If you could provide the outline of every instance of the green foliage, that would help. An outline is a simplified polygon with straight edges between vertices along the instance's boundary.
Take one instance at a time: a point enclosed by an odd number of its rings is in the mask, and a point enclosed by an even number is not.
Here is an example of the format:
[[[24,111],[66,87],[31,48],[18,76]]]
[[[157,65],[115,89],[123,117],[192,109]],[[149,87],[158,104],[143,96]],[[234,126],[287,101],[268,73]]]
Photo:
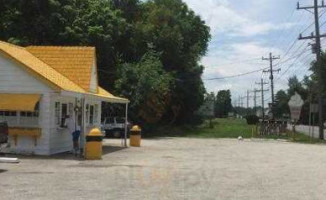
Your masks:
[[[212,121],[214,128],[209,128],[209,120],[207,120],[202,124],[198,126],[187,126],[161,127],[152,132],[147,133],[148,136],[153,137],[169,136],[172,137],[183,137],[206,138],[238,138],[240,135],[244,138],[252,138],[252,131],[256,129],[254,125],[248,125],[244,119],[222,118],[217,118]]]
[[[223,117],[227,117],[229,112],[232,110],[231,95],[230,90],[222,90],[217,93],[215,103],[215,116],[220,118]]]
[[[0,0],[0,39],[21,45],[82,45],[95,46],[97,51],[97,61],[99,72],[99,84],[107,90],[115,90],[130,98],[131,102],[135,101],[135,108],[146,102],[148,93],[141,93],[136,96],[128,96],[127,93],[134,93],[135,89],[124,85],[120,88],[119,81],[125,80],[124,73],[117,67],[122,66],[129,69],[133,66],[149,66],[144,61],[144,56],[152,52],[158,53],[156,57],[161,63],[159,74],[169,73],[172,77],[169,91],[170,101],[162,117],[167,122],[189,122],[194,115],[194,111],[203,103],[205,89],[201,77],[204,68],[197,63],[206,52],[208,43],[210,38],[209,29],[201,19],[180,0],[151,0],[147,1],[131,0],[9,0]],[[147,82],[141,81],[137,83],[145,84],[143,88],[147,88]],[[136,117],[140,113],[132,113]],[[132,86],[135,82],[129,82]],[[118,83],[114,84],[117,79]]]
[[[118,75],[119,79],[116,80],[116,87],[119,92],[132,100],[130,104],[130,108],[134,116],[132,116],[135,121],[140,117],[144,122],[151,123],[155,123],[159,121],[170,105],[171,90],[172,78],[171,74],[164,71],[162,63],[159,59],[157,54],[151,53],[147,53],[142,59],[139,63],[130,63],[122,64],[118,71]]]
[[[247,122],[248,125],[256,125],[259,121],[259,117],[255,115],[248,115],[246,116],[245,117],[245,118]]]
[[[187,5],[180,0],[152,0],[142,4],[142,20],[135,23],[135,35],[138,48],[138,52],[142,52],[149,48],[157,52],[161,52],[161,60],[165,70],[174,74],[175,82],[171,97],[173,100],[169,111],[165,117],[168,121],[172,117],[171,123],[176,122],[182,123],[190,121],[195,112],[203,102],[205,91],[203,83],[201,79],[201,75],[203,71],[203,66],[198,65],[199,58],[205,54],[210,37],[209,33],[209,29],[201,19],[188,9]]]
[[[289,109],[288,102],[290,98],[288,94],[283,90],[281,90],[277,92],[275,96],[276,105],[275,108],[275,117],[279,118],[283,118],[283,115],[289,115],[290,113]]]

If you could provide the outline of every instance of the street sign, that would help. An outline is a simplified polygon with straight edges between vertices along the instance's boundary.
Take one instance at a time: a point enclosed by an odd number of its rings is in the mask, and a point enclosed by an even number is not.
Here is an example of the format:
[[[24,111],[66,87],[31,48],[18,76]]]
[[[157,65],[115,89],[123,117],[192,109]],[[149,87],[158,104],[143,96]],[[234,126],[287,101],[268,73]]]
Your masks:
[[[304,102],[299,94],[296,91],[295,95],[292,96],[289,101],[288,104],[290,108],[291,115],[291,119],[294,120],[299,120],[301,113],[302,106],[304,103]]]

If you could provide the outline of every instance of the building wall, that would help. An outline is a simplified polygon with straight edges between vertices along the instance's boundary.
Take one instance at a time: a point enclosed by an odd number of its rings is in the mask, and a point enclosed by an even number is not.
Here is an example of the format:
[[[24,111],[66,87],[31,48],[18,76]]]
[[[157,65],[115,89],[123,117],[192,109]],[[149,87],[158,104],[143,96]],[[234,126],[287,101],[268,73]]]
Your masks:
[[[67,104],[72,103],[74,107],[75,105],[75,98],[73,97],[65,97],[61,96],[58,94],[53,94],[52,96],[51,94],[51,99],[50,110],[53,110],[52,111],[49,117],[50,121],[49,125],[50,131],[50,154],[54,154],[58,153],[65,152],[72,150],[73,146],[72,141],[72,136],[68,129],[69,128],[63,128],[56,124],[55,115],[55,102],[65,103]]]
[[[58,153],[71,151],[73,148],[72,137],[72,133],[67,129],[69,128],[62,128],[58,126],[55,122],[55,102],[65,103],[67,104],[71,103],[75,108],[76,104],[76,101],[81,101],[82,100],[75,97],[67,96],[62,96],[58,94],[53,94],[51,97],[51,101],[50,110],[52,110],[49,119],[50,117],[50,154],[54,154]],[[85,107],[86,109],[86,104],[93,105],[97,104],[99,109],[99,113],[97,117],[97,123],[93,124],[94,125],[88,124],[86,124],[84,131],[85,135],[94,127],[99,127],[101,118],[101,101],[97,100],[94,100],[86,99],[85,103]],[[73,117],[76,121],[76,114],[77,113],[73,112]],[[82,137],[81,139],[81,143],[85,142],[84,141]],[[85,110],[84,115],[85,117],[86,115],[86,110],[84,109]]]
[[[40,111],[38,119],[38,127],[42,128],[41,136],[37,140],[37,145],[35,146],[34,138],[26,136],[18,136],[17,145],[15,145],[13,138],[9,138],[10,147],[8,151],[14,153],[28,154],[32,154],[49,155],[49,141],[48,116],[50,112],[49,108],[50,98],[49,99],[50,93],[54,91],[44,83],[25,71],[23,67],[18,63],[4,55],[0,53],[0,93],[7,93],[30,94],[41,94],[40,105]],[[26,124],[29,119],[27,119],[26,123],[17,123],[19,127],[28,127],[30,124]],[[11,119],[9,124],[15,122],[15,119]]]
[[[25,71],[19,64],[14,62],[14,61],[0,53],[0,93],[20,93],[41,94],[50,92],[51,90],[49,87]]]
[[[49,146],[50,140],[49,136],[50,136],[49,122],[50,108],[50,95],[48,92],[47,94],[43,94],[40,100],[40,110],[38,120],[38,127],[42,129],[41,135],[37,140],[37,141],[36,145],[33,137],[25,136],[18,136],[17,142],[16,146],[13,137],[9,137],[9,141],[10,147],[8,151],[11,153],[24,154],[50,155],[50,150]],[[26,127],[24,126],[19,126],[22,127]]]
[[[34,138],[31,137],[18,136],[17,145],[14,144],[13,138],[9,137],[10,148],[7,150],[12,153],[47,155],[65,152],[72,150],[72,136],[68,129],[58,127],[55,123],[55,102],[68,103],[72,103],[74,107],[75,105],[76,98],[72,96],[63,96],[55,92],[44,83],[24,70],[19,64],[4,55],[0,54],[0,93],[38,94],[42,95],[40,102],[40,111],[38,119],[38,126],[43,129],[41,135],[37,140],[37,144],[35,147]],[[94,124],[86,124],[84,132],[87,134],[93,127],[99,127],[101,120],[101,101],[94,98],[86,98],[85,104],[98,105],[98,109],[97,122]],[[94,90],[97,86],[97,76],[96,69],[94,66],[92,72],[91,88]],[[86,116],[86,110],[84,114]]]

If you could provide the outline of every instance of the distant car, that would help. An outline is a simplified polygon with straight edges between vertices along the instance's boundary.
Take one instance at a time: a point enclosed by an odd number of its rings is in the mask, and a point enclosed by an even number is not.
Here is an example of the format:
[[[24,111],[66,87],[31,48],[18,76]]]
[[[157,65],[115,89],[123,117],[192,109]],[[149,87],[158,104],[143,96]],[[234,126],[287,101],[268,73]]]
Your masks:
[[[0,122],[0,144],[3,144],[8,142],[8,124],[5,122]]]
[[[101,127],[102,132],[104,133],[106,137],[109,137],[120,138],[124,136],[125,126],[125,118],[119,117],[105,117],[103,121]],[[127,132],[128,134],[131,127],[132,126],[130,122],[127,122]]]
[[[3,155],[2,150],[6,148],[7,146],[8,148],[8,124],[5,122],[0,122],[0,155]]]

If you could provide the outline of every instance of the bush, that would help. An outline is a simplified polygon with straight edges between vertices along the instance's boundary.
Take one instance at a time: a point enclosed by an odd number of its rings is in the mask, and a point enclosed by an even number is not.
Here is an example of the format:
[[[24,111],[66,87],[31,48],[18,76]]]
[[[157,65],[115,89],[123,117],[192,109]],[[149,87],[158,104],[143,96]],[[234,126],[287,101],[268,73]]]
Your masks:
[[[250,125],[254,125],[258,123],[259,121],[259,117],[255,115],[248,115],[244,118],[247,120],[247,124]]]

